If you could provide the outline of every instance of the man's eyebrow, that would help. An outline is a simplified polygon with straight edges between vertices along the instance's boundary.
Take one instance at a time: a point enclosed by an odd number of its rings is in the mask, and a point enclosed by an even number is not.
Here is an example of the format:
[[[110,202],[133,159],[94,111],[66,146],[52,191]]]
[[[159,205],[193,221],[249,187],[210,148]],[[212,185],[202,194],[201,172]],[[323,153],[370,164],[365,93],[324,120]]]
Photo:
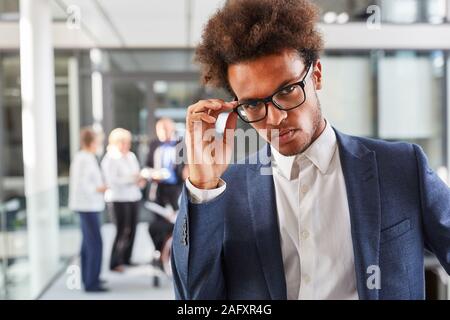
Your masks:
[[[271,94],[275,93],[276,92],[284,87],[289,84],[292,83],[296,82],[297,79],[298,81],[301,77],[301,73],[300,75],[294,77],[286,80],[281,83]],[[239,101],[248,101],[259,100],[267,97],[262,97],[264,98],[247,98],[239,99]]]
[[[298,82],[297,81],[297,80],[299,81],[301,77],[301,74],[293,78],[287,80],[280,84],[276,90],[273,92],[275,92],[292,83]]]

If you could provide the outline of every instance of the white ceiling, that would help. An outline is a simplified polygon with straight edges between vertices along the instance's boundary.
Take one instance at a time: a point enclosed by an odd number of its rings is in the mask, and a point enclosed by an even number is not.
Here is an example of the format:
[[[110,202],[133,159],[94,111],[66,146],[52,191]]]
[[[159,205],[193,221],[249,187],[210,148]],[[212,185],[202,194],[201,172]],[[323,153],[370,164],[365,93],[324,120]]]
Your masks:
[[[60,18],[70,5],[79,7],[81,15],[81,31],[100,47],[182,47],[191,46],[199,40],[202,26],[216,9],[223,4],[225,0],[99,0],[53,0],[54,16]],[[65,7],[64,11],[61,7]]]
[[[49,0],[53,14],[53,43],[55,48],[176,48],[195,47],[200,38],[202,29],[208,18],[227,0]],[[365,23],[350,23],[345,25],[319,25],[325,37],[327,49],[364,49],[379,48],[402,49],[450,49],[450,24],[434,25],[425,24],[403,25],[384,24],[381,30],[370,30]],[[0,22],[0,49],[17,49],[19,45],[19,26],[17,22]],[[71,6],[76,6],[81,12],[81,24],[79,29],[71,29],[67,27],[67,9]],[[136,69],[140,65],[138,56],[129,61]],[[417,35],[411,38],[411,34]]]

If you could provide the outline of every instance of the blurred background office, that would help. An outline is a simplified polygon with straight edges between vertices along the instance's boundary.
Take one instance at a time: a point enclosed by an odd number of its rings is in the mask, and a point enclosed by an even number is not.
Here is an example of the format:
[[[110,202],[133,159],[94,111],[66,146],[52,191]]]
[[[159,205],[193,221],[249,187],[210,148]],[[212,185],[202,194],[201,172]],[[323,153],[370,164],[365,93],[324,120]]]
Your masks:
[[[144,167],[149,150],[149,142],[156,139],[155,123],[164,116],[174,121],[177,136],[183,137],[186,107],[200,99],[210,97],[229,98],[224,91],[203,87],[199,81],[199,68],[192,62],[195,45],[199,41],[204,23],[225,0],[0,0],[0,238],[0,299],[103,298],[99,296],[87,296],[77,288],[76,283],[80,238],[79,217],[68,208],[68,178],[71,159],[79,148],[80,128],[90,125],[107,136],[113,128],[125,128],[132,133],[131,149]],[[395,141],[400,140],[418,143],[427,152],[431,166],[449,183],[450,150],[450,0],[314,0],[322,10],[320,26],[325,38],[326,48],[322,58],[324,73],[324,89],[320,94],[324,114],[335,127],[346,133]],[[113,275],[108,279],[111,292],[104,297],[123,299],[172,299],[173,295],[170,279],[155,288],[148,279],[154,271],[144,264],[151,259],[153,245],[147,230],[152,216],[142,207],[140,213],[133,260],[144,265],[120,277]],[[433,257],[427,257],[427,299],[450,299],[449,279],[436,264]],[[104,252],[108,255],[114,238],[114,228],[105,213],[103,217]]]

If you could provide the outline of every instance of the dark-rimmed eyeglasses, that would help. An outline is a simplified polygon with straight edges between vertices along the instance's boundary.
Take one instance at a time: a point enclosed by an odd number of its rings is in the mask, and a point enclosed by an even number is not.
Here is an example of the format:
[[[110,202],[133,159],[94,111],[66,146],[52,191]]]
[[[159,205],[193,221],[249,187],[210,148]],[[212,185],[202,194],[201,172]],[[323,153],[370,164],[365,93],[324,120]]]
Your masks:
[[[285,86],[281,88],[274,93],[272,95],[262,99],[253,99],[238,101],[238,104],[234,110],[244,122],[251,123],[260,121],[267,117],[269,103],[272,103],[278,110],[288,111],[299,107],[305,103],[306,99],[305,87],[307,78],[313,64],[311,63],[308,68],[306,73],[302,80]]]

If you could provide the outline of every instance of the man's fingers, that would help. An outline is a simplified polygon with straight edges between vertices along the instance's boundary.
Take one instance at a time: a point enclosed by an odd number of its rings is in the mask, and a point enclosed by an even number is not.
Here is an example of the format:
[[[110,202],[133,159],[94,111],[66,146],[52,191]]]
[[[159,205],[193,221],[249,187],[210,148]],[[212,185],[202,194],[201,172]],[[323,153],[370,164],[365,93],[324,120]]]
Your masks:
[[[191,114],[194,114],[207,112],[210,110],[217,110],[221,109],[222,105],[223,104],[217,103],[215,103],[207,101],[207,102],[199,104],[193,106],[191,110]]]
[[[237,101],[234,101],[230,102],[226,102],[222,105],[224,108],[224,110],[229,111],[233,110],[237,105],[238,103]]]
[[[232,110],[236,107],[237,103],[235,102],[220,102],[220,100],[209,100],[202,103],[201,103],[192,108],[191,111],[192,114],[200,113],[210,111],[208,110],[215,111],[228,111]]]
[[[197,123],[205,123],[211,125],[215,124],[217,120],[216,118],[206,113],[200,113],[190,117],[190,121],[189,121],[188,125],[190,128],[194,128],[196,122]]]
[[[197,121],[202,121],[210,125],[214,125],[217,121],[219,115],[225,111],[229,110],[233,110],[236,105],[236,102],[224,102],[220,103],[220,100],[212,100],[204,101],[204,103],[199,103],[189,108],[188,116],[187,121],[187,126],[191,128],[193,127],[193,123]]]
[[[227,103],[219,109],[217,110],[211,110],[207,113],[210,115],[216,118],[218,118],[220,114],[225,113],[232,111],[235,107],[235,103]]]
[[[222,105],[222,104],[226,103],[224,100],[220,99],[208,99],[206,100],[212,103],[217,103]]]
[[[210,124],[215,124],[217,120],[217,118],[211,115],[205,114],[207,113],[202,113],[200,116],[201,120]]]

